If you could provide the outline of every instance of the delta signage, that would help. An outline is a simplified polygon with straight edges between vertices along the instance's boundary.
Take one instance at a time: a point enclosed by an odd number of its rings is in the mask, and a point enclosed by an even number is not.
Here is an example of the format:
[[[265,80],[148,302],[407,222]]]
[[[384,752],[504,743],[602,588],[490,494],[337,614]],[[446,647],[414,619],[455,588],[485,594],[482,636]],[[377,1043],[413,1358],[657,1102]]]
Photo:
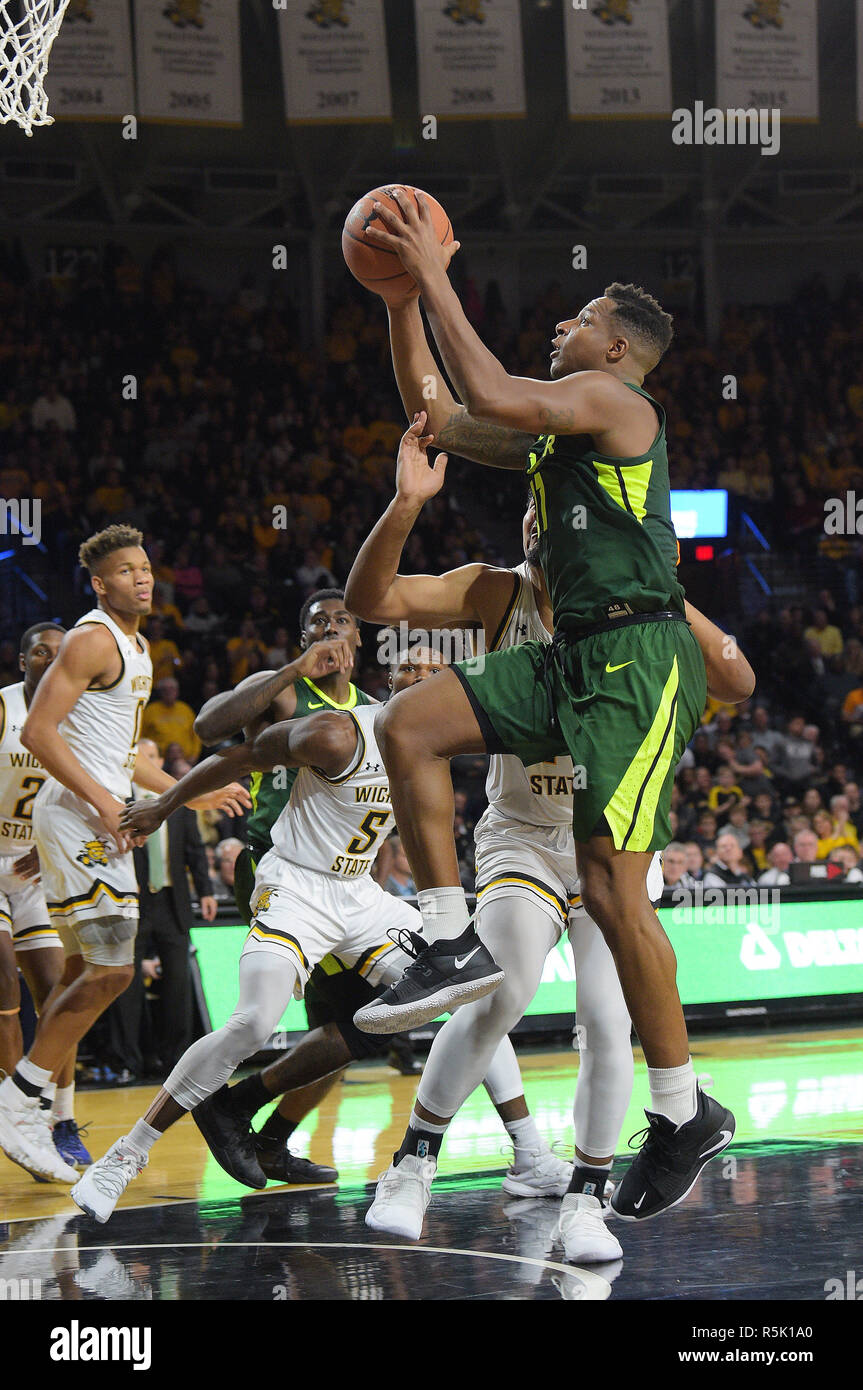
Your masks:
[[[659,915],[678,960],[678,987],[685,1006],[863,994],[863,899],[784,901],[745,903],[705,904],[659,909]],[[223,1025],[236,1005],[237,962],[248,930],[244,925],[220,925],[194,927],[192,934],[213,1029]],[[527,1011],[527,1016],[573,1015],[576,1002],[576,984],[571,950],[565,940],[549,955],[536,996]],[[308,1027],[302,1003],[292,1000],[280,1022],[279,1032],[301,1032]]]

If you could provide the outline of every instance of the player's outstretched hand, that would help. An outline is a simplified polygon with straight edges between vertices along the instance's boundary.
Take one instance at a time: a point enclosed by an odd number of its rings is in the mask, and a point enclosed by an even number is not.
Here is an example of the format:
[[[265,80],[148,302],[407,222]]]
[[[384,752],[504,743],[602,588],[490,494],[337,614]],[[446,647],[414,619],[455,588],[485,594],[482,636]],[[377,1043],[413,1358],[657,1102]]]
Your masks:
[[[402,437],[397,458],[396,485],[397,494],[402,501],[420,506],[437,494],[443,486],[448,458],[448,454],[439,452],[433,464],[428,463],[427,450],[435,435],[422,435],[428,416],[423,410],[414,415],[414,421]]]
[[[215,791],[204,794],[186,803],[191,810],[217,810],[230,817],[241,817],[252,805],[252,799],[247,789],[239,782],[233,782]]]
[[[379,202],[374,203],[376,218],[384,224],[386,231],[372,225],[365,228],[365,236],[376,245],[394,252],[422,289],[432,276],[446,270],[460,243],[454,240],[445,246],[440,244],[428,206],[422,193],[417,190],[415,198],[401,188],[392,188],[391,195],[401,210],[401,218]]]
[[[136,843],[142,843],[151,834],[155,832],[166,818],[158,797],[149,797],[124,806],[120,821],[120,830]]]
[[[313,680],[339,672],[351,671],[353,659],[348,643],[342,638],[318,640],[309,645],[293,663],[299,677],[306,677]]]
[[[13,871],[16,876],[26,880],[32,880],[38,878],[40,871],[38,852],[35,844],[30,850],[13,864]]]

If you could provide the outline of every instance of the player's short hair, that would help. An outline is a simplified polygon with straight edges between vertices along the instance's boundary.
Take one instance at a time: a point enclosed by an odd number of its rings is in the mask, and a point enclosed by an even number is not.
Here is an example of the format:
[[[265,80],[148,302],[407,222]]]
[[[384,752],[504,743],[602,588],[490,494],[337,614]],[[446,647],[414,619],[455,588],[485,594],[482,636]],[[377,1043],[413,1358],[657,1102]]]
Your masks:
[[[321,601],[334,599],[343,601],[345,596],[344,590],[339,588],[324,588],[314,592],[307,598],[300,611],[299,620],[300,632],[304,630],[312,606]]]
[[[102,562],[109,556],[121,548],[143,547],[143,533],[136,528],[125,524],[113,524],[89,537],[80,547],[78,554],[79,563],[91,573],[97,571]]]
[[[48,620],[31,625],[22,635],[20,643],[20,653],[25,656],[35,637],[45,631],[55,631],[65,635],[67,629],[58,623]]]
[[[671,343],[673,336],[673,320],[671,315],[664,311],[656,299],[640,286],[615,282],[604,289],[604,295],[615,302],[613,317],[628,333],[651,361],[651,367],[657,365]]]

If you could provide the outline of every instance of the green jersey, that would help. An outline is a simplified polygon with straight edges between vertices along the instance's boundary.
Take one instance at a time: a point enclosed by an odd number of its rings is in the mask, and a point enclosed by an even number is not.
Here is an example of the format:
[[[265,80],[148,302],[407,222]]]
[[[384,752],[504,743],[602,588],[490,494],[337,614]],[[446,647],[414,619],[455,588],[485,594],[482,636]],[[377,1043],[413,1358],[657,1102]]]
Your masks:
[[[553,607],[555,628],[576,632],[631,613],[667,610],[684,611],[684,591],[675,574],[679,551],[671,517],[669,472],[666,446],[664,410],[644,390],[625,383],[655,406],[661,425],[649,452],[641,457],[619,459],[597,453],[589,436],[540,435],[529,454],[527,473],[536,509],[540,559]]]
[[[289,799],[299,768],[288,768],[264,773],[256,772],[252,774],[250,789],[253,807],[247,826],[249,848],[257,862],[272,848],[271,829]],[[374,703],[371,697],[350,684],[348,700],[341,704],[334,701],[304,676],[295,686],[297,701],[293,718],[300,718],[323,708],[335,710],[350,710],[356,706]]]

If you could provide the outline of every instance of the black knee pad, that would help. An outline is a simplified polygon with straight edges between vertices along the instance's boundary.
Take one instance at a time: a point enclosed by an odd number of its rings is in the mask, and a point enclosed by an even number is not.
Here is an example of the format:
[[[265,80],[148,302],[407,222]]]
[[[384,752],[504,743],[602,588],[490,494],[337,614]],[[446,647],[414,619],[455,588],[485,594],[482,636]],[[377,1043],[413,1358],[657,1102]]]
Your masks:
[[[354,1060],[361,1060],[386,1053],[389,1048],[389,1036],[362,1033],[353,1022],[353,1015],[361,1007],[382,992],[382,988],[374,988],[354,970],[340,968],[331,973],[318,965],[313,970],[305,990],[305,1004],[310,1028],[320,1027],[334,1022]],[[332,958],[327,958],[328,965]]]

